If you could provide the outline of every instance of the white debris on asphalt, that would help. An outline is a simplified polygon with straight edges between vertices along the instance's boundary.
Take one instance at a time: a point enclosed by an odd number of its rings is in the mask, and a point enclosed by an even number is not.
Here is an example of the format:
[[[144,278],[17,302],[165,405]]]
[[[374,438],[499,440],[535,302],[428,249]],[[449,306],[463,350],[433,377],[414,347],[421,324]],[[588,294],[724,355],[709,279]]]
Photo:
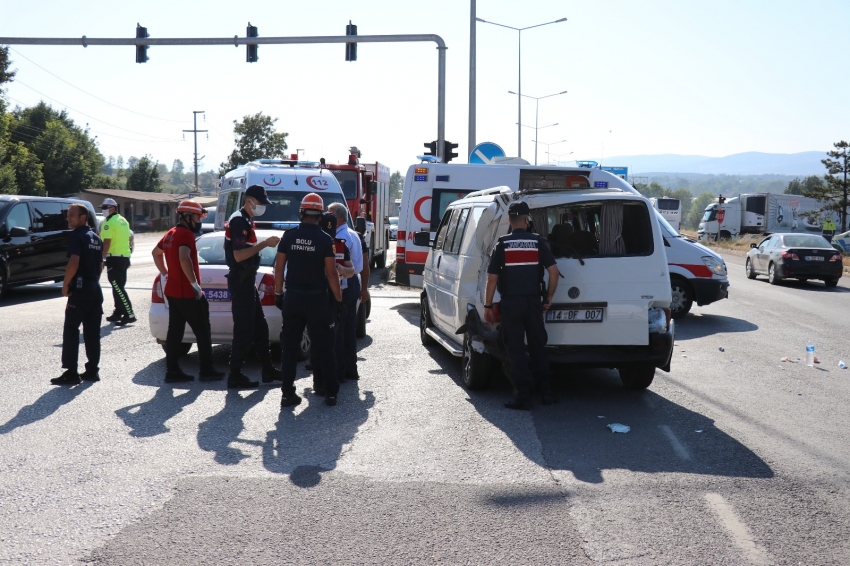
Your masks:
[[[615,433],[626,433],[630,431],[630,427],[619,423],[613,423],[606,425],[609,428]]]

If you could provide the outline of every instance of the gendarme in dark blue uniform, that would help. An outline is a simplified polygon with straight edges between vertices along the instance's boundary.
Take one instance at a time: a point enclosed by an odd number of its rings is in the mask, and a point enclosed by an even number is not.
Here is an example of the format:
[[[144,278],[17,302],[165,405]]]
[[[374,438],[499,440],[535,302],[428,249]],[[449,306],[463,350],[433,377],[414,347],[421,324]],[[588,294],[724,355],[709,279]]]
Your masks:
[[[63,293],[67,293],[68,298],[63,329],[62,366],[66,370],[61,377],[50,380],[55,384],[72,384],[79,383],[81,378],[91,381],[99,381],[99,363],[101,351],[100,328],[102,317],[103,294],[99,282],[102,269],[102,241],[94,231],[86,224],[77,226],[77,222],[86,222],[87,216],[78,216],[81,206],[70,208],[68,214],[69,224],[75,227],[69,236],[67,256],[73,263],[74,257],[78,258],[77,268],[71,273],[72,265],[67,266]],[[79,326],[82,325],[87,358],[86,369],[81,377],[78,373],[79,339]]]
[[[334,299],[339,293],[339,286],[334,265],[335,255],[333,239],[322,230],[318,223],[324,205],[318,195],[312,193],[305,196],[301,206],[302,224],[285,232],[280,242],[275,266],[276,278],[275,284],[276,292],[281,291],[284,282],[281,278],[285,268],[285,293],[281,305],[283,322],[281,331],[282,373],[282,407],[296,406],[302,400],[295,392],[294,383],[301,339],[306,325],[311,341],[311,349],[317,349],[321,375],[326,377],[325,381],[326,405],[336,404],[339,385],[333,377],[337,372],[333,345],[335,321],[328,295],[330,290],[334,290]],[[334,281],[328,282],[328,270],[332,270]]]
[[[527,231],[529,210],[527,204],[520,202],[510,205],[509,214],[513,229],[511,233],[500,238],[493,250],[488,269],[489,275],[497,277],[497,286],[501,296],[499,305],[501,317],[501,330],[511,363],[511,379],[516,390],[516,400],[505,404],[509,408],[530,409],[532,385],[528,375],[526,352],[526,341],[535,378],[544,395],[544,402],[551,402],[550,369],[545,348],[548,339],[543,320],[543,270],[557,265],[547,242],[536,234]],[[485,308],[492,309],[493,285],[488,280]],[[557,276],[550,279],[550,288],[546,305],[550,302],[557,283]]]

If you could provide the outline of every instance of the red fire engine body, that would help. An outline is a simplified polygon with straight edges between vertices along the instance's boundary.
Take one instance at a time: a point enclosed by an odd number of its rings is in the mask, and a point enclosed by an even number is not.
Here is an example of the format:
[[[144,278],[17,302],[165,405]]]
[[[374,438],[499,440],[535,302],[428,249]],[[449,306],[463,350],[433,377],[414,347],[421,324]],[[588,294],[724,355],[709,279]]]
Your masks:
[[[389,194],[389,186],[391,173],[388,166],[378,163],[360,164],[356,155],[351,154],[347,164],[331,164],[325,165],[339,181],[353,219],[357,223],[359,218],[363,218],[366,224],[364,236],[369,253],[371,267],[385,268],[389,239],[389,220],[391,204]]]

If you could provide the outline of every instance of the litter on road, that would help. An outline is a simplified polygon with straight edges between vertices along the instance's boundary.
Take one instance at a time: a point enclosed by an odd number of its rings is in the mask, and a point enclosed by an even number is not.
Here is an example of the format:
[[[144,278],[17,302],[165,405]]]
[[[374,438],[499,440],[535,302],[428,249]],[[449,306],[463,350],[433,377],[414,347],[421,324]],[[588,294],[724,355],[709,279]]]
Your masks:
[[[630,427],[619,423],[611,423],[606,426],[611,429],[613,433],[626,433],[630,431]]]
[[[847,366],[843,360],[840,360],[838,363],[838,367],[841,369],[847,369]]]
[[[720,347],[718,348],[720,352],[725,352],[725,349],[722,347]]]

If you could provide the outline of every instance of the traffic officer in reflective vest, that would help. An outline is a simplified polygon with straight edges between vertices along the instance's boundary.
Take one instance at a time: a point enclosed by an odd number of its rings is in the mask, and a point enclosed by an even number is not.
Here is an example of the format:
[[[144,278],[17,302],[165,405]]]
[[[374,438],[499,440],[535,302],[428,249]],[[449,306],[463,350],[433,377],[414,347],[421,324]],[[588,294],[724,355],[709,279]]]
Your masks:
[[[280,373],[273,365],[270,353],[269,330],[257,289],[256,277],[260,262],[260,252],[265,248],[277,246],[280,240],[277,236],[270,236],[258,243],[252,218],[264,215],[266,207],[271,204],[263,187],[259,185],[252,185],[245,191],[245,205],[228,219],[225,235],[225,259],[230,271],[227,275],[233,322],[233,335],[228,382],[228,388],[253,388],[260,385],[240,372],[252,342],[263,366],[261,379],[266,383],[281,379]]]
[[[324,232],[334,239],[334,249],[336,268],[339,275],[341,289],[344,289],[347,278],[353,276],[354,271],[349,252],[344,240],[335,237],[337,227],[336,218],[332,213],[324,213],[320,220],[320,226]],[[322,375],[320,357],[328,352],[321,352],[316,348],[310,348],[310,365],[313,372],[313,388],[315,395],[326,396],[325,380],[327,376]],[[332,380],[337,381],[337,376],[329,376]],[[337,359],[339,364],[339,353],[337,349]],[[339,330],[335,324],[335,334]],[[333,298],[329,296],[329,300],[333,303]]]
[[[827,241],[831,243],[837,227],[831,216],[827,216],[824,221],[822,227],[822,235]]]
[[[275,283],[276,303],[282,310],[283,323],[281,332],[282,370],[283,379],[281,407],[295,407],[302,399],[296,394],[294,384],[300,342],[306,325],[311,339],[311,349],[316,349],[321,367],[321,376],[335,376],[337,372],[333,345],[335,321],[345,314],[335,260],[333,239],[322,231],[319,225],[324,206],[321,197],[313,192],[303,198],[300,208],[301,222],[298,227],[286,231],[280,242],[275,262]],[[324,379],[327,406],[336,405],[339,386],[335,379]],[[329,291],[333,299],[333,309],[329,297]],[[284,296],[284,278],[286,291]]]
[[[107,271],[107,278],[112,288],[112,293],[114,301],[114,311],[106,320],[120,326],[136,322],[131,302],[125,290],[128,269],[130,265],[131,248],[130,244],[131,234],[131,229],[127,220],[117,212],[117,202],[111,198],[106,198],[100,207],[107,216],[100,228],[100,234],[103,244],[103,256]]]
[[[100,325],[103,312],[102,308],[103,296],[99,283],[99,279],[103,268],[102,257],[103,246],[99,237],[88,225],[89,210],[83,204],[70,204],[67,214],[68,225],[72,230],[68,243],[67,254],[69,261],[66,267],[62,290],[62,295],[68,298],[65,309],[62,351],[62,367],[67,370],[59,377],[51,379],[53,385],[73,385],[81,383],[81,379],[94,382],[99,380],[99,364],[101,349]],[[82,323],[87,358],[86,369],[82,375],[78,374],[79,338],[79,328]]]
[[[485,293],[485,321],[494,324],[493,299],[497,286],[501,296],[500,307],[502,336],[509,355],[511,367],[510,376],[515,389],[515,398],[504,404],[507,408],[525,410],[531,409],[532,384],[529,378],[525,344],[527,338],[528,350],[536,381],[543,394],[542,401],[544,405],[556,402],[550,384],[551,372],[545,348],[547,339],[543,316],[550,307],[560,276],[555,259],[546,241],[528,230],[530,210],[525,202],[515,202],[509,206],[509,219],[512,230],[510,234],[501,237],[493,250],[488,269],[488,276]],[[549,287],[544,299],[541,292],[544,267],[549,273]]]

